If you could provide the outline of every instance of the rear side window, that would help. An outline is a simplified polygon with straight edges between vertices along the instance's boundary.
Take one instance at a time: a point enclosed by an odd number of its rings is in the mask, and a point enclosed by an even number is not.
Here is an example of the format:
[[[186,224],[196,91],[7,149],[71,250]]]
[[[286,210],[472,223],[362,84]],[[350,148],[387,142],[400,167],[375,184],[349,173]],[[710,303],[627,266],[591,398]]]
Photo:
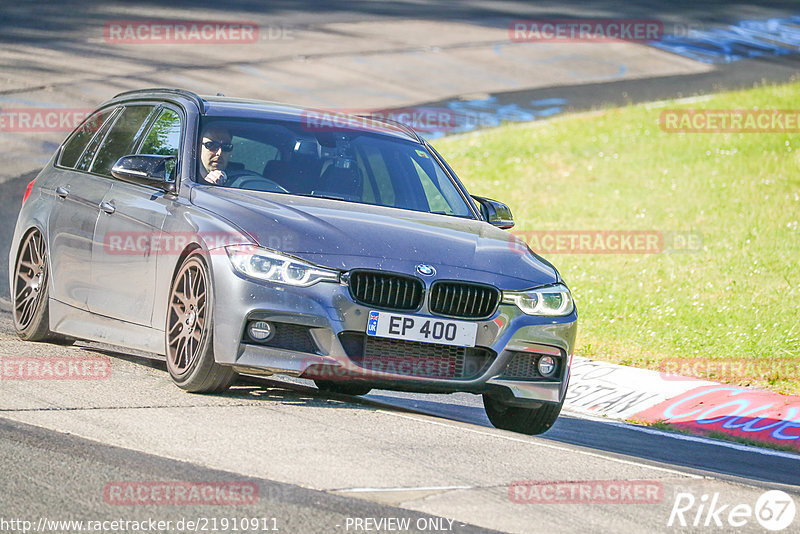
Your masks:
[[[112,107],[97,112],[90,116],[71,136],[65,145],[59,163],[63,167],[74,168],[85,149],[96,133],[103,125],[115,109]]]
[[[119,116],[120,108],[117,108],[112,117],[107,120],[100,130],[89,143],[78,161],[75,167],[76,170],[87,171],[91,165],[98,148],[101,143]]]
[[[99,147],[93,164],[90,170],[93,173],[109,176],[111,168],[121,156],[132,154],[135,142],[139,137],[147,118],[153,110],[153,106],[131,106],[125,108]]]

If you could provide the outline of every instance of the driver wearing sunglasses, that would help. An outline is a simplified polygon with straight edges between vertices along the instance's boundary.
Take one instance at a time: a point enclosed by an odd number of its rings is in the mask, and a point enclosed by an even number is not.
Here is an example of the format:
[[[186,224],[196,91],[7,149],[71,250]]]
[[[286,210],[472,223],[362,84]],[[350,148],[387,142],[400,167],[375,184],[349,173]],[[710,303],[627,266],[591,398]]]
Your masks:
[[[231,152],[233,148],[231,143],[232,137],[228,130],[220,127],[210,126],[203,133],[201,137],[201,177],[208,183],[219,185],[223,185],[227,182],[228,178],[225,172]]]

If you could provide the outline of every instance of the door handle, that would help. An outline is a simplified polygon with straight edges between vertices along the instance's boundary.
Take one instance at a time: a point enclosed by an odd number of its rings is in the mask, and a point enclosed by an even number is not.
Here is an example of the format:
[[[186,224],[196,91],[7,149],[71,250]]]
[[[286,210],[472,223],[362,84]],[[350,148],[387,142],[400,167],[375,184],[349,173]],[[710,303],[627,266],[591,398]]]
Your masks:
[[[114,213],[116,209],[113,203],[103,201],[105,202],[101,202],[99,206],[102,211],[108,214],[112,214]]]
[[[69,194],[69,189],[68,187],[58,186],[55,190],[56,194],[61,198],[66,198]]]

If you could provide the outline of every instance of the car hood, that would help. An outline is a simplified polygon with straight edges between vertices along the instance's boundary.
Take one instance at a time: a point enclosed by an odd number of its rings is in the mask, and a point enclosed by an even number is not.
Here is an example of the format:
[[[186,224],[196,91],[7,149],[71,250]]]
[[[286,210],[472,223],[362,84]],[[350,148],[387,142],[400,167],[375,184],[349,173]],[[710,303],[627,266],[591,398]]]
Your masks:
[[[193,204],[227,219],[254,238],[259,245],[287,253],[317,264],[344,270],[359,268],[389,270],[413,274],[417,264],[424,263],[436,268],[436,279],[455,279],[489,283],[507,289],[524,289],[557,282],[560,278],[553,266],[537,256],[516,236],[481,221],[400,209],[319,198],[239,190],[208,186],[193,187],[191,198]]]

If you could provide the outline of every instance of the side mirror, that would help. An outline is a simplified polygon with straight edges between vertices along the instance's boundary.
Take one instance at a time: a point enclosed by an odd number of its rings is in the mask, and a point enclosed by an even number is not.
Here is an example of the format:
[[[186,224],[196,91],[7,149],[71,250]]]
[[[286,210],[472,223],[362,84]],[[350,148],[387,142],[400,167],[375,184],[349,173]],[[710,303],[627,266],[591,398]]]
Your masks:
[[[514,223],[510,208],[506,205],[498,201],[483,197],[471,196],[479,205],[485,220],[494,226],[503,229],[509,229],[513,227]]]
[[[168,192],[175,193],[176,187],[173,177],[176,165],[176,157],[167,155],[128,155],[120,158],[111,169],[112,176],[120,180],[156,187]]]

